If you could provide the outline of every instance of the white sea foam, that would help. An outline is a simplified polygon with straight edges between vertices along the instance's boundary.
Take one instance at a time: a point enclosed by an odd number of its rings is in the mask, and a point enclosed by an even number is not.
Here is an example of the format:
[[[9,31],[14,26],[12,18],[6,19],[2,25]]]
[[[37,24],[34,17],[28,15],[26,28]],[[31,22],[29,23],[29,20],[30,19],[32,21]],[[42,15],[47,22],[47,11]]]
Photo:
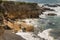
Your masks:
[[[57,16],[60,16],[60,6],[57,6],[57,7],[48,7],[48,6],[44,6],[45,8],[49,8],[55,10],[55,11],[45,11],[45,12],[44,11],[42,15],[39,15],[39,17],[46,18],[46,15],[50,13],[54,13],[54,14],[57,14]],[[40,5],[39,5],[40,6]],[[43,6],[43,5],[42,6]]]
[[[39,37],[40,35],[40,37],[45,39],[48,40],[53,40],[53,36],[52,38],[49,34],[50,31],[52,31],[52,29],[47,29],[45,30],[41,33],[38,34]]]
[[[40,40],[40,38],[35,38],[33,37],[33,33],[29,32],[20,32],[16,33],[16,34],[21,36],[22,37],[27,40]]]

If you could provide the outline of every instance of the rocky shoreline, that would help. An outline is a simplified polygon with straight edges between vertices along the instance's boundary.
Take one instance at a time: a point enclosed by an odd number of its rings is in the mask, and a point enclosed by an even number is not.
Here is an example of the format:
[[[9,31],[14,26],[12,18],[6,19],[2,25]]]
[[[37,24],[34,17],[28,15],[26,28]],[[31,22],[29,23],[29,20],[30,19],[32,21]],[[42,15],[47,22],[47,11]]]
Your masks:
[[[51,20],[44,19],[47,17],[48,18],[49,15],[51,17],[51,16],[58,16],[58,15],[60,16],[59,14],[60,12],[59,11],[60,10],[60,5],[56,4],[57,5],[45,4],[41,6],[36,3],[14,2],[13,1],[4,1],[0,3],[0,22],[2,23],[0,25],[2,28],[1,28],[2,31],[1,33],[3,33],[4,32],[4,34],[2,34],[2,37],[0,37],[1,38],[1,40],[50,40],[51,39],[52,40],[53,39],[53,37],[51,38],[51,36],[49,35],[49,32],[51,29],[49,29],[50,28],[50,26],[48,27],[48,29],[46,28],[46,30],[45,30],[45,26],[47,26],[47,25],[53,25],[54,27],[55,23],[52,22],[52,23],[50,22]],[[11,32],[12,30],[17,33],[16,34]],[[8,28],[7,27],[10,27],[11,29],[8,30]],[[46,23],[47,25],[45,25]],[[33,25],[32,27],[31,25]],[[3,28],[6,27],[6,28]],[[2,26],[2,25],[4,25]],[[3,30],[3,29],[5,29]],[[26,29],[28,29],[26,30]],[[22,30],[20,31],[20,30]],[[34,30],[32,31],[32,30]],[[21,32],[21,31],[23,31]],[[27,33],[27,32],[29,32]],[[31,33],[31,32],[33,32]],[[40,34],[38,35],[38,34]],[[34,35],[32,36],[32,35]],[[48,37],[48,36],[50,36]],[[2,38],[2,37],[4,37]],[[7,31],[6,30],[7,30]],[[10,31],[9,31],[10,30]],[[16,31],[17,31],[17,32]],[[59,32],[59,31],[58,31]],[[53,32],[52,32],[53,33]],[[44,33],[45,33],[45,34]],[[48,35],[47,34],[48,34]],[[47,37],[46,36],[47,36]],[[31,39],[32,38],[32,39]]]

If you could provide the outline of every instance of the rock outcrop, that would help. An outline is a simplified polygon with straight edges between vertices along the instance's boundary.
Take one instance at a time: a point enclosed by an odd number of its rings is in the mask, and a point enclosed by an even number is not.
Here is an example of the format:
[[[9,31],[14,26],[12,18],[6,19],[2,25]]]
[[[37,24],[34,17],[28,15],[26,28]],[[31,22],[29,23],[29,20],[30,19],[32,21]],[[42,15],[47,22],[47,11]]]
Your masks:
[[[4,30],[3,26],[0,26],[0,40],[26,40],[20,36],[17,35],[11,32],[11,29],[10,31],[8,30]]]
[[[22,19],[27,18],[38,18],[40,13],[41,14],[42,14],[42,10],[41,9],[37,4],[38,3],[30,3],[20,2],[16,2],[8,1],[10,2],[4,1],[6,2],[2,2],[1,5],[2,9],[4,9],[4,11],[3,12],[8,15],[6,16],[11,19],[18,18]]]
[[[20,36],[15,34],[8,30],[7,29],[1,37],[0,35],[0,40],[26,40]]]
[[[50,13],[46,15],[50,16],[57,16],[57,14],[53,13]]]

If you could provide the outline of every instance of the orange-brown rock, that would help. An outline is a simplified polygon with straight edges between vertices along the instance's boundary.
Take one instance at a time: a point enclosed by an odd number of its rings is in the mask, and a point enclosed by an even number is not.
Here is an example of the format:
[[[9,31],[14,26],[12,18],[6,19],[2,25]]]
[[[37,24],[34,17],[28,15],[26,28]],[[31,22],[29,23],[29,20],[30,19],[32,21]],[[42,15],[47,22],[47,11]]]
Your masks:
[[[19,31],[21,29],[20,26],[11,22],[4,20],[4,24],[11,28],[14,32],[17,31]]]
[[[14,23],[13,21],[13,23],[8,21],[4,20],[4,24],[11,28],[13,31],[13,32],[17,32],[21,30],[25,31],[26,32],[30,32],[34,31],[34,26],[31,25],[24,22],[20,23],[19,25]]]

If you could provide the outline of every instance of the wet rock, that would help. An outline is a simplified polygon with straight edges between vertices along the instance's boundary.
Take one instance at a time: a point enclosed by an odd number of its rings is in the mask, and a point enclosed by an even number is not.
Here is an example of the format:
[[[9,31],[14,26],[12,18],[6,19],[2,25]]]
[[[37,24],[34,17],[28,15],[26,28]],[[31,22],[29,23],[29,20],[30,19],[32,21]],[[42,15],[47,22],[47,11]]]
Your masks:
[[[58,14],[52,13],[50,13],[46,15],[50,16],[56,16]]]
[[[44,6],[43,10],[45,11],[49,10],[47,11],[56,11],[54,9],[46,8]]]
[[[52,7],[57,7],[57,5],[53,4],[45,4],[45,6]]]

